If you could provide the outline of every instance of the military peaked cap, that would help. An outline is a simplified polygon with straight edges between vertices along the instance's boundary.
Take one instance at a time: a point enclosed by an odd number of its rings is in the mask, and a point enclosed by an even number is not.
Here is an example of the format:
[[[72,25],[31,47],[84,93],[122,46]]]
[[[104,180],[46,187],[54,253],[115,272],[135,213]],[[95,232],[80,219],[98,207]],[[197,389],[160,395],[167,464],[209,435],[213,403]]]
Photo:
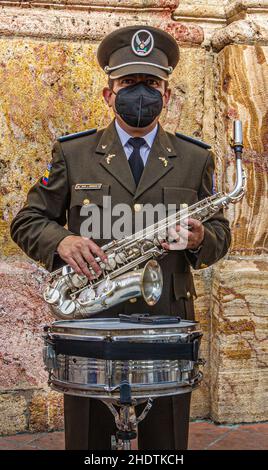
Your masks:
[[[144,73],[156,76],[162,79],[167,80],[169,76],[177,65],[179,58],[179,49],[176,40],[168,33],[158,28],[142,25],[130,26],[118,29],[109,34],[103,39],[98,48],[97,57],[100,65],[109,76],[113,79],[132,74],[139,73]]]

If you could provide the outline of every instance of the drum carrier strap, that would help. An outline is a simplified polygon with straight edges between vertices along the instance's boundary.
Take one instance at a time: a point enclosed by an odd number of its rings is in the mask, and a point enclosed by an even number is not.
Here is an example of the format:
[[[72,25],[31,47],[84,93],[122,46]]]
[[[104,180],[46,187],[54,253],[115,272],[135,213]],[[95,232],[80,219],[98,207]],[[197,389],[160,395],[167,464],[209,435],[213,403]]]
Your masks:
[[[108,360],[183,360],[198,361],[198,355],[199,345],[202,334],[197,333],[192,333],[193,339],[190,343],[140,343],[121,341],[113,341],[108,338],[102,341],[88,340],[69,340],[54,336],[46,339],[53,347],[57,355],[61,354],[69,356],[75,356]]]

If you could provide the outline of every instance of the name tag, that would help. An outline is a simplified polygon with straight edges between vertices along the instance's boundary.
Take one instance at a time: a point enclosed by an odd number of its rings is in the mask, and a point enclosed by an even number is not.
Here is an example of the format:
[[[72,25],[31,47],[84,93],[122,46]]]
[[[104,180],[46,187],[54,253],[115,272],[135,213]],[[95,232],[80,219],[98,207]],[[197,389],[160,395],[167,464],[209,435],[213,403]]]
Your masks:
[[[86,184],[76,184],[75,186],[75,190],[82,190],[97,189],[95,190],[101,189],[102,185],[101,183],[90,183]]]

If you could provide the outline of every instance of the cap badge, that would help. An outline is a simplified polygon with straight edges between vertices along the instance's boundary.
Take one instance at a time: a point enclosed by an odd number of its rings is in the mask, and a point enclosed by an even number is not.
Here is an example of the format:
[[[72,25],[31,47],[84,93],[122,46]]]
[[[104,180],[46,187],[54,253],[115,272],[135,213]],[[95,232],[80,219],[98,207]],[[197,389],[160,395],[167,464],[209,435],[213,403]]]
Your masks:
[[[133,52],[137,55],[141,57],[142,57],[146,56],[150,54],[153,48],[154,44],[154,40],[152,35],[149,31],[145,30],[139,30],[133,35],[131,44]]]

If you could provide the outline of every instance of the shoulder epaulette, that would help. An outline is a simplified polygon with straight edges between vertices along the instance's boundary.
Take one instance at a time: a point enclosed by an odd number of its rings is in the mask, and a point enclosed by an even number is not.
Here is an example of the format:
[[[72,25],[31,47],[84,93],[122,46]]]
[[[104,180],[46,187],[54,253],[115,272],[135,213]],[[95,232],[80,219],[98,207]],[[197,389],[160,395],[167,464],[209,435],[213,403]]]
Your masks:
[[[83,131],[76,133],[65,135],[58,138],[56,139],[60,142],[62,142],[70,140],[75,138],[92,134],[96,132],[98,130],[96,129],[92,129],[84,131]]]
[[[176,136],[181,138],[182,139],[190,142],[200,146],[201,147],[207,149],[211,149],[211,145],[208,144],[192,137],[187,136],[183,134],[176,132]]]

